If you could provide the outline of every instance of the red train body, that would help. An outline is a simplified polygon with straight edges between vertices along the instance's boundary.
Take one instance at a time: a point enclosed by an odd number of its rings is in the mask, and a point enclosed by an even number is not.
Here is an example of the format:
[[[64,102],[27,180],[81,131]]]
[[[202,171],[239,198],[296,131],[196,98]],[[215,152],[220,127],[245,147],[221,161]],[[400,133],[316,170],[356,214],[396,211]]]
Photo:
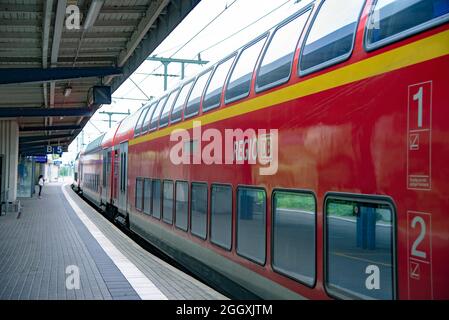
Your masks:
[[[445,22],[449,12],[449,1],[420,1],[429,5],[439,4],[441,21],[376,47],[368,47],[370,17],[384,1],[364,1],[348,57],[319,69],[304,73],[300,70],[302,53],[307,51],[307,37],[313,34],[313,25],[320,23],[319,14],[326,9],[325,1],[317,1],[306,7],[295,18],[307,13],[304,31],[297,34],[298,39],[283,39],[300,43],[295,48],[289,79],[266,90],[258,90],[256,85],[266,49],[272,42],[264,40],[264,50],[257,57],[257,67],[252,74],[250,92],[246,97],[227,103],[226,94],[236,60],[222,87],[220,105],[212,111],[203,111],[207,91],[203,90],[198,115],[173,123],[173,111],[165,127],[157,114],[155,130],[142,134],[136,131],[148,123],[144,109],[124,120],[117,130],[82,154],[80,160],[81,189],[89,198],[115,212],[135,232],[198,273],[212,270],[238,287],[262,298],[285,298],[449,299],[449,221],[447,214],[449,207],[448,125],[449,91],[449,25]],[[201,151],[211,143],[210,137],[202,142],[193,135],[194,121],[200,121],[202,133],[211,128],[225,137],[225,130],[277,130],[277,171],[270,175],[260,175],[261,163],[223,164],[174,164],[169,155],[178,142],[170,138],[175,129],[186,129],[193,138],[181,142],[192,154]],[[228,194],[231,221],[229,238],[217,231],[214,202],[223,199]],[[247,136],[240,144],[233,139],[233,156],[246,158],[251,151],[251,139],[261,142],[260,136]],[[187,229],[177,224],[178,211],[187,210]],[[227,240],[218,245],[214,239],[218,234]],[[266,37],[271,39],[278,29],[273,29]],[[196,228],[205,232],[192,231],[192,220]]]

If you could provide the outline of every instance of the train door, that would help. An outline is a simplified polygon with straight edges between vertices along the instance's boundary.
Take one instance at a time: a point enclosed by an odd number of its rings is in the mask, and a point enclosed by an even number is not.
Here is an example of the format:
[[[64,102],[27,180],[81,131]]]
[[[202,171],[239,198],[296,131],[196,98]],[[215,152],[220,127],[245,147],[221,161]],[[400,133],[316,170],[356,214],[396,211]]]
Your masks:
[[[102,176],[102,180],[101,197],[102,203],[106,204],[108,201],[108,196],[107,198],[108,190],[108,184],[109,172],[108,168],[109,166],[108,162],[109,158],[108,159],[109,151],[107,150],[103,150],[103,157]]]
[[[3,177],[3,155],[0,155],[0,202],[3,201],[2,197],[2,193]]]
[[[127,194],[128,188],[127,184],[128,162],[128,142],[120,144],[120,163],[119,186],[119,192],[118,207],[119,211],[126,216],[127,214]]]
[[[107,161],[106,180],[106,201],[109,203],[111,201],[112,195],[111,189],[112,181],[112,158],[113,152],[112,148],[107,151]]]
[[[119,180],[119,176],[120,154],[119,150],[114,149],[116,148],[115,146],[112,152],[113,152],[113,176],[112,181],[111,192],[112,204],[117,207],[118,202],[118,198]]]

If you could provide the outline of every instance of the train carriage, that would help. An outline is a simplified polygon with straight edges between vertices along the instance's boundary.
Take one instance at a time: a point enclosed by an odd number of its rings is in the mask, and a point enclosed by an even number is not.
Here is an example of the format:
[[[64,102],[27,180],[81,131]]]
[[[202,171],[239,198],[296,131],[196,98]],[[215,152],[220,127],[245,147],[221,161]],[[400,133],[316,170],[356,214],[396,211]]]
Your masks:
[[[449,146],[446,138],[449,133],[447,124],[449,92],[449,0],[360,0],[346,1],[311,1],[295,14],[237,51],[165,94],[122,122],[113,138],[94,152],[96,156],[82,156],[83,191],[91,168],[108,176],[114,196],[105,198],[129,228],[195,272],[222,281],[223,288],[246,297],[285,299],[449,299],[449,278],[446,271],[449,260],[448,175]],[[101,153],[112,149],[112,165],[102,171]],[[87,167],[93,161],[98,161],[99,167]]]

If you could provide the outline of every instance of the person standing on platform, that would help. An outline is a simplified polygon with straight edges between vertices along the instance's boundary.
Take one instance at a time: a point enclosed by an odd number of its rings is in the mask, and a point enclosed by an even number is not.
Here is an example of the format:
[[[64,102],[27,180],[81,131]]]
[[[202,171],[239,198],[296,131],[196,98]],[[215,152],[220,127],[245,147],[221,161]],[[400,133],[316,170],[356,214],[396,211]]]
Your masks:
[[[41,199],[42,187],[43,189],[44,184],[44,180],[43,175],[40,175],[38,179],[39,193],[39,194],[38,198]]]

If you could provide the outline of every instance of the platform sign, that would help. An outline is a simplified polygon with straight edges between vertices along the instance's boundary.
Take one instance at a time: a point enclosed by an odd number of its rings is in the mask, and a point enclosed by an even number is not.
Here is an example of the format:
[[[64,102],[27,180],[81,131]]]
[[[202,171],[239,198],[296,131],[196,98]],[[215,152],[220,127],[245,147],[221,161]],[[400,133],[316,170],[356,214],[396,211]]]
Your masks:
[[[61,155],[63,154],[63,150],[62,146],[47,146],[47,154],[56,154]]]
[[[408,134],[407,161],[407,188],[414,190],[431,190],[431,155],[432,133],[432,81],[408,86]]]
[[[46,156],[34,156],[33,158],[36,163],[42,163],[44,164],[48,162],[48,157]]]
[[[407,220],[408,226],[407,230],[408,266],[408,291],[409,299],[433,299],[432,257],[432,226],[431,215],[427,213],[409,211],[407,215]]]

